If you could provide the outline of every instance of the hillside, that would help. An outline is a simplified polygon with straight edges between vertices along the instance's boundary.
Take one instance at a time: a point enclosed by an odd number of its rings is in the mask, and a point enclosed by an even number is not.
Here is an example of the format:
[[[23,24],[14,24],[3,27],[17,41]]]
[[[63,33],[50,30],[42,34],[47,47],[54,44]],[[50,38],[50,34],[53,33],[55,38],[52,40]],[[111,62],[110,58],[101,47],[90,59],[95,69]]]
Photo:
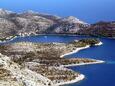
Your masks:
[[[25,12],[21,13],[17,13],[6,11],[8,10],[1,9],[0,12],[0,37],[3,38],[13,35],[30,35],[35,34],[33,35],[38,34],[74,34],[79,30],[87,27],[88,26],[90,25],[72,16],[70,16],[66,18],[62,18],[60,17],[47,14],[43,14],[30,11]]]
[[[31,11],[29,11],[21,13],[17,13],[9,11],[2,9],[0,9],[0,39],[3,40],[8,37],[11,36],[18,36],[16,35],[23,36],[31,35],[44,34],[69,34],[86,35],[102,36],[109,37],[115,37],[115,22],[100,22],[93,24],[89,24],[80,20],[79,19],[72,16],[67,17],[63,18],[53,15],[39,13]]]
[[[104,21],[101,21],[94,24],[91,24],[89,28],[88,26],[88,28],[78,32],[81,34],[86,35],[98,36],[107,37],[115,37],[115,21],[108,22]]]

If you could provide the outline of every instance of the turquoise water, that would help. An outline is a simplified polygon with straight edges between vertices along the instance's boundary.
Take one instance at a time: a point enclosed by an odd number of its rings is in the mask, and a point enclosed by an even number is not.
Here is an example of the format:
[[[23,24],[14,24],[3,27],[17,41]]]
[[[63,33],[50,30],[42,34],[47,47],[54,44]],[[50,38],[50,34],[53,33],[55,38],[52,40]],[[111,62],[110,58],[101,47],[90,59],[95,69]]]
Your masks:
[[[69,56],[67,56],[67,58],[74,57],[82,57],[98,59],[106,61],[106,63],[102,64],[91,65],[85,66],[73,67],[69,67],[75,71],[79,71],[79,72],[84,74],[87,77],[84,80],[78,83],[76,83],[68,85],[66,86],[115,86],[115,39],[100,38],[100,39],[104,44],[101,46],[92,47],[88,49],[82,50],[80,52],[73,54]],[[47,35],[43,36],[35,36],[20,38],[20,37],[15,39],[9,43],[24,41],[35,42],[44,42],[42,43],[47,42],[45,43],[50,42],[69,42],[73,40],[85,38],[91,38],[93,37],[77,36],[61,36],[53,35],[55,36],[51,35]]]

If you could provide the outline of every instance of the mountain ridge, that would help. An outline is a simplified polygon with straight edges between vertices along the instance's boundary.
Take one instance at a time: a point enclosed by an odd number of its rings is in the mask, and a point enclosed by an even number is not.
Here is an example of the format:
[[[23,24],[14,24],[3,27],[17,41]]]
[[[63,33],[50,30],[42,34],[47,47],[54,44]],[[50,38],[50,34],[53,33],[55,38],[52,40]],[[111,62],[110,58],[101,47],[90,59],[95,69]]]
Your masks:
[[[100,22],[93,24],[89,24],[75,17],[71,16],[62,18],[58,16],[47,14],[37,13],[39,12],[28,11],[21,13],[17,13],[2,9],[0,9],[0,36],[1,38],[5,38],[13,35],[26,36],[30,35],[47,34],[66,34],[83,35],[89,35],[98,36],[111,37],[115,37],[115,21],[107,22]]]

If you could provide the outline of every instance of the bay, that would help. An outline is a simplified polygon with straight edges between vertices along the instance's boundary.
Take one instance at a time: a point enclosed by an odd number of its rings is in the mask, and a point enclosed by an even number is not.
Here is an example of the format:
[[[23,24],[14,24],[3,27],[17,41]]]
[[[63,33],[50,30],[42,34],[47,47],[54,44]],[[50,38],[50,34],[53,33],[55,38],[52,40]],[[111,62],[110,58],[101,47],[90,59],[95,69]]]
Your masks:
[[[115,39],[102,38],[98,38],[103,42],[103,45],[99,46],[91,47],[87,49],[79,51],[79,52],[65,57],[68,58],[75,57],[90,58],[97,59],[106,61],[106,63],[102,64],[91,65],[81,66],[74,67],[70,67],[70,69],[74,69],[72,70],[77,71],[85,75],[86,77],[86,78],[78,83],[71,84],[69,85],[65,85],[68,86],[115,86],[115,81],[114,83],[115,79]],[[92,38],[94,37],[82,36],[72,36],[62,35],[64,36],[56,35],[40,35],[38,36],[33,36],[23,37],[19,37],[9,42],[5,42],[7,43],[24,42],[22,41],[29,42],[35,42],[35,43],[39,42],[43,43],[60,42],[65,43],[70,42],[74,40],[77,40],[85,38]]]

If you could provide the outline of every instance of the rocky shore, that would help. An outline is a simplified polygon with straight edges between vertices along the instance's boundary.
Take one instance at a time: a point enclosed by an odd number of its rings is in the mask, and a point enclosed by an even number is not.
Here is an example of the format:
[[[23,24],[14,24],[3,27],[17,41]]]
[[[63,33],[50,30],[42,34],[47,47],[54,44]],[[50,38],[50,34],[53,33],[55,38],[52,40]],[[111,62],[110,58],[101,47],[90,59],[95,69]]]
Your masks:
[[[3,66],[0,66],[0,68],[7,70],[11,72],[11,77],[15,77],[15,81],[18,85],[15,86],[19,86],[56,86],[73,83],[77,82],[84,79],[85,77],[84,75],[67,68],[65,67],[72,66],[85,65],[92,64],[103,63],[104,61],[92,59],[82,58],[65,58],[64,56],[74,53],[78,52],[79,50],[87,48],[91,46],[101,45],[102,43],[97,39],[83,39],[81,40],[73,41],[69,43],[40,43],[22,42],[14,43],[10,44],[0,45],[0,51],[1,55],[0,62]],[[0,78],[0,81],[4,81],[4,77],[2,78]],[[10,83],[11,82],[7,81],[6,83]],[[4,84],[0,82],[3,85],[1,86],[5,86]],[[10,86],[10,84],[9,85],[6,86]],[[6,60],[7,59],[9,60]]]
[[[65,67],[78,66],[87,65],[96,64],[100,64],[105,63],[105,61],[93,59],[94,60],[96,61],[94,62],[82,63],[74,64],[64,65],[59,66],[61,67]]]
[[[90,48],[90,45],[86,45],[88,46],[77,48],[78,49],[71,51],[73,52],[67,53],[66,54],[59,56],[62,58],[68,55],[76,53],[80,51],[81,50],[85,49]]]
[[[69,84],[75,83],[80,81],[84,79],[86,77],[82,74],[79,74],[81,75],[77,75],[79,76],[77,77],[73,80],[65,82],[57,83],[56,86],[59,86]]]

